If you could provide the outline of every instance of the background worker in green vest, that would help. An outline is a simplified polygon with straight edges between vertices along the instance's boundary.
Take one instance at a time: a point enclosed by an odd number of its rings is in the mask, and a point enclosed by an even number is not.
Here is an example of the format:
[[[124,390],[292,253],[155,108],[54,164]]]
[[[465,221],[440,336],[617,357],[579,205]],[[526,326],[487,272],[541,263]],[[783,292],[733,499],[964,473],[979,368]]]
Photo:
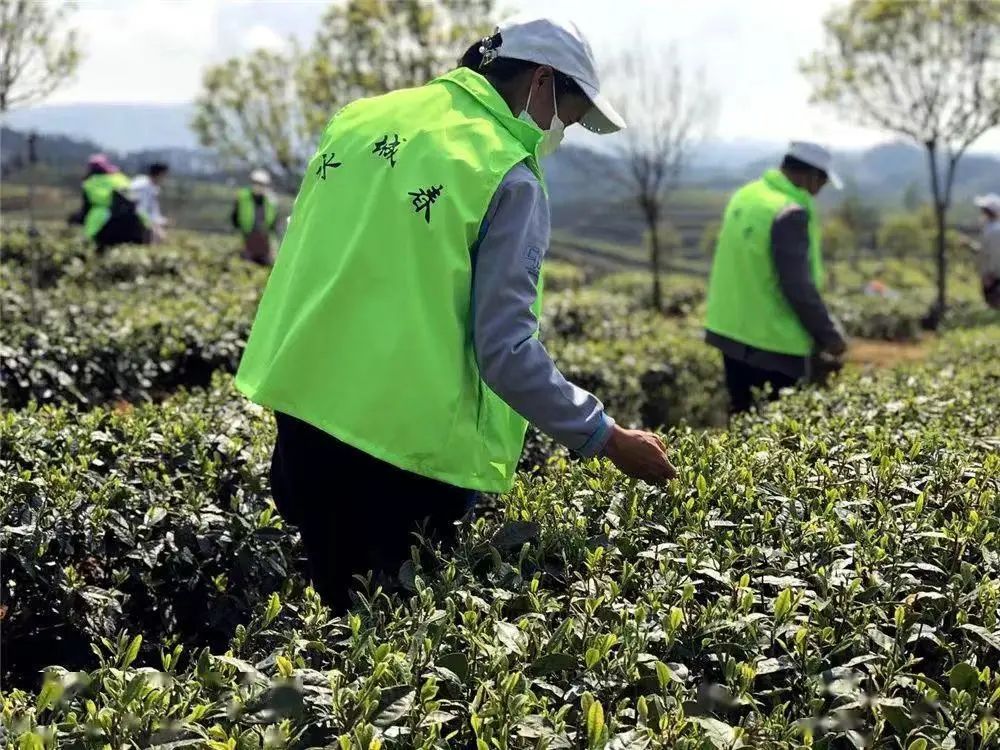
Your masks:
[[[145,240],[147,232],[146,223],[131,195],[131,180],[103,154],[95,154],[88,159],[87,172],[83,181],[81,193],[82,203],[80,209],[69,218],[70,223],[82,224],[86,237],[94,242],[98,253],[112,246],[128,243],[142,244]]]
[[[255,169],[250,173],[250,187],[243,187],[238,191],[231,215],[232,225],[241,233],[244,243],[243,258],[262,265],[270,265],[273,261],[271,246],[271,235],[275,230],[277,219],[276,203],[270,193],[271,178],[264,169]]]
[[[733,413],[751,409],[755,390],[769,388],[769,398],[776,398],[780,389],[813,377],[823,355],[838,357],[846,350],[847,342],[840,326],[828,310],[820,294],[823,283],[820,218],[813,199],[829,181],[838,190],[841,181],[830,169],[832,159],[829,150],[815,143],[792,141],[780,169],[770,169],[759,179],[737,190],[726,209],[713,261],[707,301],[706,341],[723,353],[726,382]]]
[[[446,541],[480,492],[505,492],[512,486],[528,420],[582,456],[606,456],[629,475],[660,483],[675,475],[662,442],[656,435],[617,426],[595,397],[565,380],[537,338],[544,258],[550,240],[549,206],[539,159],[559,146],[565,127],[578,122],[596,133],[612,133],[625,125],[601,93],[591,49],[573,23],[526,16],[510,20],[466,52],[461,67],[425,85],[351,103],[332,119],[307,169],[281,249],[260,305],[237,377],[237,386],[254,401],[275,411],[278,431],[270,474],[278,511],[300,528],[316,589],[333,608],[347,605],[352,576],[371,570],[396,575],[419,527],[431,537]]]

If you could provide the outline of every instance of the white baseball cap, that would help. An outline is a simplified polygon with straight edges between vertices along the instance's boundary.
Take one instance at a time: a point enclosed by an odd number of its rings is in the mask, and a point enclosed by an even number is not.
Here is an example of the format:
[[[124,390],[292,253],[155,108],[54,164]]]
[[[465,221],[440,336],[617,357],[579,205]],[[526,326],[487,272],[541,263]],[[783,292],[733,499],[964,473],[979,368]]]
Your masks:
[[[603,134],[616,132],[626,127],[624,119],[601,93],[594,56],[591,47],[575,23],[567,19],[529,14],[520,14],[501,22],[497,28],[501,44],[491,47],[498,57],[517,59],[549,66],[571,78],[578,84],[593,106],[580,121],[581,125],[592,132]]]
[[[975,205],[979,208],[988,210],[995,215],[1000,216],[1000,195],[993,193],[992,193],[976,197],[974,200]]]
[[[251,183],[258,184],[266,186],[271,184],[271,179],[267,171],[260,169],[256,169],[251,172],[250,179]]]
[[[826,174],[832,187],[839,190],[843,187],[843,182],[837,173],[832,170],[832,155],[828,148],[817,143],[806,141],[791,141],[785,154],[822,171]]]

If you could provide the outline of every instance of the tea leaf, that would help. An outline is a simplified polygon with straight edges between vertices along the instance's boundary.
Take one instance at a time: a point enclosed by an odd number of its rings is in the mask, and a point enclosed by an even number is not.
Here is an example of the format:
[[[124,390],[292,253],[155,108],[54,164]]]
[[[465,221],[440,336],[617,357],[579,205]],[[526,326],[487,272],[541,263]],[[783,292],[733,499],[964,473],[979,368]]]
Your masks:
[[[981,641],[995,650],[1000,651],[1000,634],[992,633],[985,628],[973,624],[965,623],[958,626],[961,629],[971,633],[978,637]]]
[[[382,691],[377,715],[372,723],[377,727],[385,729],[394,724],[408,714],[413,707],[416,696],[416,690],[406,685],[401,685]]]
[[[965,662],[961,662],[952,667],[948,674],[949,682],[952,688],[959,690],[963,690],[970,693],[974,693],[978,691],[979,683],[979,673],[977,669],[971,665]]]
[[[129,644],[122,658],[121,664],[123,668],[127,667],[133,663],[137,657],[141,646],[142,640],[141,635],[136,635]]]
[[[646,750],[650,744],[650,738],[646,732],[639,730],[631,730],[626,732],[615,735],[605,746],[605,750]]]
[[[773,604],[773,610],[776,621],[783,622],[787,616],[791,612],[792,602],[792,594],[791,590],[786,588],[779,595],[775,600]]]
[[[498,622],[496,625],[496,635],[499,641],[506,647],[509,652],[524,655],[526,651],[528,640],[527,635],[516,626],[507,622]]]
[[[270,625],[276,618],[280,612],[281,608],[281,603],[277,593],[272,593],[268,600],[268,603],[263,618],[264,625]]]
[[[731,748],[739,748],[744,746],[742,740],[738,739],[734,727],[715,718],[694,716],[688,717],[688,721],[699,726],[705,733],[706,737],[713,746],[722,750],[727,750]]]
[[[604,712],[603,707],[600,701],[594,701],[587,711],[587,719],[586,723],[588,740],[592,745],[602,738],[605,728]]]
[[[538,523],[523,521],[513,521],[505,524],[496,532],[490,541],[495,546],[502,549],[519,549],[524,543],[539,539],[541,529]]]

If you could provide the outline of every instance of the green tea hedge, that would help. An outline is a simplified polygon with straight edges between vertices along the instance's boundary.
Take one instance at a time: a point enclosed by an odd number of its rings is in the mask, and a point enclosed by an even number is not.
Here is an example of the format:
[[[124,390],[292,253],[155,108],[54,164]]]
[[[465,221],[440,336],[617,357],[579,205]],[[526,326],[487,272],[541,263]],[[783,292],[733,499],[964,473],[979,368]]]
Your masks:
[[[26,239],[15,233],[5,239],[5,263],[0,282],[0,306],[4,322],[0,342],[0,390],[5,408],[21,409],[29,402],[98,405],[117,400],[145,401],[182,386],[206,386],[214,370],[235,371],[266,279],[266,271],[241,261],[229,247],[217,248],[211,240],[180,239],[166,246],[114,248],[100,258],[91,257],[72,241],[42,236],[45,263],[51,264],[50,282],[31,294],[29,257],[9,249]]]
[[[246,611],[288,580],[295,547],[267,502],[267,473],[272,425],[259,408],[238,397],[230,386],[219,383],[216,390],[133,409],[80,412],[62,407],[5,412],[0,420],[0,525],[2,529],[3,683],[34,682],[38,669],[56,661],[79,669],[92,664],[91,644],[122,629],[145,633],[150,652],[155,655],[158,641],[176,639],[223,644]]]
[[[310,593],[270,597],[234,634],[228,650],[166,646],[158,659],[144,654],[139,632],[99,641],[100,665],[84,674],[53,668],[40,691],[7,691],[0,700],[6,739],[26,747],[387,748],[857,748],[997,747],[1000,704],[1000,459],[995,406],[1000,384],[1000,327],[960,335],[924,367],[841,378],[831,390],[796,393],[719,433],[674,430],[667,435],[682,476],[663,491],[629,481],[599,462],[558,465],[545,476],[526,477],[498,504],[499,516],[480,519],[464,532],[456,552],[402,570],[409,597],[370,592],[347,617],[330,613]]]

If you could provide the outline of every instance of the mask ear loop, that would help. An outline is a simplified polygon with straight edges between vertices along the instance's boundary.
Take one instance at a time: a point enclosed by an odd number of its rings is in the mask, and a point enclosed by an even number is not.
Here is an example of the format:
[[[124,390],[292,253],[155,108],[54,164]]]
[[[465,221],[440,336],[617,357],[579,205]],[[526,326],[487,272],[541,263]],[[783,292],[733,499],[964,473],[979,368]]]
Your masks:
[[[557,95],[557,90],[555,84],[555,77],[556,73],[553,68],[552,83],[553,105],[554,114],[553,117],[553,122],[557,120],[560,122],[562,122],[558,112]],[[550,129],[552,125],[550,122]]]
[[[524,106],[523,111],[524,112],[531,116],[529,110],[532,95],[533,91],[533,86],[529,86],[529,91],[528,95],[527,100]]]

